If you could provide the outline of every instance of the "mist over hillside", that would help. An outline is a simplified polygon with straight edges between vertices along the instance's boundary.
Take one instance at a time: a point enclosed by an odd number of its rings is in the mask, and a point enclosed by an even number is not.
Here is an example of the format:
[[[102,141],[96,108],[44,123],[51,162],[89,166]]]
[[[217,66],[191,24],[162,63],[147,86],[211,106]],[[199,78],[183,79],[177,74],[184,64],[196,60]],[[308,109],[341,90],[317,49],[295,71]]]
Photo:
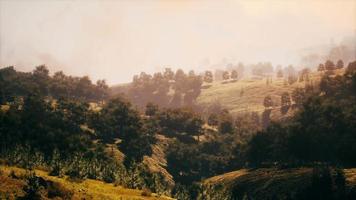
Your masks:
[[[121,1],[78,0],[74,1],[0,0],[0,199],[23,200],[117,200],[356,200],[356,0],[351,0],[287,0],[231,0],[181,1],[177,0]]]

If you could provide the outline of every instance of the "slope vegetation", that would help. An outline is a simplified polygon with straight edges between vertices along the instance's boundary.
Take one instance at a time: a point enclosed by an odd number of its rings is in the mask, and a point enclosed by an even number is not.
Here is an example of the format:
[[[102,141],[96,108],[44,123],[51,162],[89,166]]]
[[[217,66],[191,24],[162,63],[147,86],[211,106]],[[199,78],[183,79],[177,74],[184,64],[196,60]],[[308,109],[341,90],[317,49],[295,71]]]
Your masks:
[[[75,180],[71,180],[67,177],[61,178],[50,176],[44,171],[39,170],[35,170],[35,174],[39,181],[40,185],[44,190],[39,193],[46,197],[41,199],[101,199],[112,200],[116,199],[125,200],[143,200],[147,199],[158,200],[167,200],[172,198],[165,197],[146,191],[124,188],[123,187],[112,184],[105,183],[101,181],[87,179],[82,181]],[[30,192],[33,185],[29,186],[28,177],[29,172],[21,168],[0,166],[0,199],[7,199],[26,198],[25,195]],[[43,186],[43,181],[46,186]],[[47,195],[43,194],[47,193]]]
[[[241,80],[233,82],[233,81],[227,82],[221,81],[217,81],[210,84],[204,85],[202,91],[200,95],[197,99],[197,103],[203,106],[209,106],[213,104],[218,103],[227,109],[233,114],[244,112],[256,112],[260,113],[264,111],[263,101],[266,96],[270,95],[276,107],[278,107],[280,103],[282,93],[288,92],[290,95],[295,88],[304,88],[306,84],[306,81],[300,82],[296,82],[292,84],[287,84],[284,78],[273,78],[271,82],[267,84],[266,78],[260,79],[246,78]],[[310,83],[316,85],[320,80],[322,74],[318,72],[310,73]]]
[[[323,195],[328,195],[328,191],[332,195],[338,195],[338,191],[346,196],[339,197],[343,199],[352,199],[355,194],[355,187],[356,181],[355,177],[356,169],[347,169],[341,170],[345,177],[345,182],[341,181],[340,176],[338,176],[335,168],[325,172],[330,172],[330,177],[328,177],[328,173],[323,173],[322,169],[318,171],[312,168],[296,168],[288,169],[266,168],[260,168],[258,169],[243,169],[224,174],[207,179],[202,182],[203,193],[202,191],[201,199],[226,199],[235,198],[240,199],[248,197],[254,199],[313,199],[313,196],[321,197]]]

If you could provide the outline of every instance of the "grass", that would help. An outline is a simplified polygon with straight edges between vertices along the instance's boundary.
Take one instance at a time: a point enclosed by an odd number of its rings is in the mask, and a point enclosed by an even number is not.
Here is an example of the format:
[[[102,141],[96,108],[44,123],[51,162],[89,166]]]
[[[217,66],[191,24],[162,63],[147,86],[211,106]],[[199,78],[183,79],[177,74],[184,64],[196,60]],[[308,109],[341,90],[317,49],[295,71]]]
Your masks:
[[[49,176],[47,172],[39,170],[35,170],[36,176],[42,177],[45,181],[50,181],[62,187],[66,190],[73,192],[72,199],[88,199],[123,200],[167,200],[172,198],[163,196],[159,196],[153,193],[147,196],[147,191],[138,190],[134,189],[129,189],[102,182],[102,181],[86,179],[86,180],[80,182],[76,181],[70,181],[68,177],[60,178],[52,176]],[[25,170],[20,168],[14,167],[0,166],[0,171],[3,173],[0,173],[0,199],[5,195],[12,197],[16,197],[22,196],[26,193],[21,189],[26,185],[26,181],[22,177],[26,174]],[[12,171],[15,173],[18,178],[11,177],[9,176]]]
[[[264,111],[263,101],[265,96],[270,95],[277,106],[280,104],[280,97],[283,92],[287,92],[291,93],[294,89],[299,87],[301,88],[305,87],[305,82],[296,82],[292,85],[286,84],[283,78],[276,78],[274,77],[271,84],[266,85],[266,78],[259,80],[253,80],[248,78],[244,79],[234,82],[230,82],[218,81],[211,84],[205,85],[206,89],[203,89],[200,95],[197,100],[198,104],[206,106],[212,105],[214,103],[219,102],[222,106],[226,108],[233,114],[244,112],[252,112],[252,111],[260,113]],[[310,75],[310,80],[315,84],[319,82],[322,73],[315,72]],[[241,96],[241,90],[243,90],[243,94]]]
[[[283,199],[292,193],[296,194],[297,192],[304,191],[310,187],[312,183],[313,168],[304,168],[298,168],[284,169],[270,168],[248,169],[243,169],[220,175],[207,179],[202,182],[206,189],[207,193],[209,192],[214,195],[218,193],[230,192],[245,194],[253,194],[256,199]],[[356,183],[356,168],[351,169],[344,169],[346,181],[346,188],[349,190],[354,190]]]

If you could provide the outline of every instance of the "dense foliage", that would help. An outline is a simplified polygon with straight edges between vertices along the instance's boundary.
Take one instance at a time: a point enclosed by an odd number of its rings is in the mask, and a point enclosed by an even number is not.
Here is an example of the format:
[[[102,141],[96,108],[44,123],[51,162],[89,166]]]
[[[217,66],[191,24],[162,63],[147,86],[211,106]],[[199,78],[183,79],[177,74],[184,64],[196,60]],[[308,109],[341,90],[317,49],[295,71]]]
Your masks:
[[[2,94],[11,94],[9,99],[9,95],[3,95],[4,105],[1,105],[0,116],[0,159],[9,164],[31,169],[35,167],[47,168],[51,174],[61,176],[66,174],[74,178],[90,178],[99,179],[109,182],[116,182],[120,184],[135,188],[150,187],[154,192],[161,177],[152,173],[141,163],[143,156],[151,154],[151,146],[154,142],[155,125],[151,120],[142,118],[138,112],[132,108],[130,103],[120,98],[106,100],[104,104],[95,102],[94,100],[105,100],[101,93],[95,93],[99,87],[91,84],[73,85],[78,91],[74,92],[79,96],[68,96],[61,92],[55,93],[51,88],[55,82],[55,77],[50,77],[45,67],[41,66],[31,73],[18,72],[11,68],[1,69],[1,84],[7,86],[2,88]],[[110,153],[108,146],[113,147],[117,144],[119,150],[125,154],[124,162],[125,166]],[[63,92],[70,90],[69,86],[63,85]],[[88,94],[93,94],[101,96],[92,96]],[[37,71],[42,71],[39,76]],[[79,91],[87,91],[80,94]],[[74,78],[80,80],[84,78]]]
[[[175,73],[169,68],[167,67],[163,73],[159,72],[152,75],[143,72],[139,75],[134,75],[132,83],[127,93],[129,98],[132,102],[140,108],[144,108],[145,105],[150,102],[160,105],[160,107],[180,107],[184,105],[187,106],[192,106],[195,102],[201,91],[201,87],[203,83],[203,79],[201,75],[196,75],[194,71],[190,71],[187,75],[182,69],[178,69]],[[174,93],[170,95],[170,91],[174,91]]]
[[[166,169],[172,175],[175,182],[173,193],[183,199],[196,198],[198,191],[196,183],[206,178],[245,167],[273,166],[277,165],[285,167],[324,164],[347,167],[356,166],[356,149],[354,145],[356,141],[356,61],[349,64],[344,74],[336,76],[326,72],[317,89],[311,86],[297,89],[291,93],[282,93],[280,101],[282,114],[287,112],[292,106],[300,110],[290,119],[270,124],[270,116],[275,104],[269,95],[262,102],[266,109],[260,117],[257,113],[245,113],[234,116],[218,105],[206,109],[208,113],[204,116],[182,105],[192,106],[200,92],[203,78],[192,73],[186,74],[181,69],[175,73],[168,69],[163,73],[158,73],[153,76],[144,73],[135,77],[129,93],[129,98],[133,104],[121,97],[108,99],[107,87],[104,81],[100,81],[95,85],[86,77],[79,78],[67,76],[60,72],[50,77],[47,67],[41,66],[29,73],[17,72],[11,67],[0,70],[1,101],[0,120],[0,159],[5,160],[8,164],[31,168],[39,166],[48,168],[52,175],[68,175],[73,178],[90,178],[101,179],[107,182],[115,182],[133,188],[142,188],[146,187],[158,192],[169,190],[163,179],[162,174],[151,173],[143,163],[144,157],[153,154],[152,146],[156,144],[157,134],[164,135],[168,141],[165,156],[167,163]],[[123,163],[114,156],[114,149],[124,153]],[[308,70],[304,70],[300,75],[305,80],[309,79]],[[147,107],[144,113],[132,106]],[[211,82],[212,74],[208,71],[206,81]],[[289,67],[289,72],[283,74],[294,74],[293,68]],[[338,63],[339,68],[343,63]]]
[[[356,118],[356,109],[355,105],[356,99],[356,62],[350,63],[345,74],[331,77],[325,74],[320,83],[320,90],[311,94],[306,94],[300,110],[291,121],[284,123],[277,123],[270,126],[267,129],[256,134],[249,143],[248,158],[255,165],[259,165],[264,163],[297,164],[297,165],[318,162],[326,163],[345,166],[356,166],[356,162],[355,157],[356,149],[354,145],[356,141]],[[299,88],[299,93],[307,93]]]
[[[60,98],[73,99],[85,101],[96,101],[105,100],[109,94],[108,86],[104,80],[98,80],[96,84],[92,83],[88,76],[80,77],[74,77],[65,75],[62,71],[57,72],[52,76],[50,76],[49,71],[45,65],[41,65],[31,72],[20,72],[15,70],[12,66],[0,69],[0,103],[4,103],[9,101],[13,101],[15,97],[26,96],[33,93],[37,93],[46,96],[51,96],[55,98]]]

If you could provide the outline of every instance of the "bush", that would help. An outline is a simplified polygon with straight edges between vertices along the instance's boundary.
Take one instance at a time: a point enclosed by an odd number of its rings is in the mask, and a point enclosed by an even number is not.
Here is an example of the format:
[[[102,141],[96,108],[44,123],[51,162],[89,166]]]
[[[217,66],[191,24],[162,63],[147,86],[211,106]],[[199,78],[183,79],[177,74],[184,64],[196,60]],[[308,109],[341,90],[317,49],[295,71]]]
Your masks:
[[[23,199],[42,199],[41,189],[42,191],[44,184],[45,186],[45,181],[41,178],[36,176],[35,172],[31,172],[27,175],[26,179],[27,185],[25,185],[23,189],[26,193],[26,194]]]
[[[73,195],[73,191],[67,189],[60,184],[59,183],[51,182],[48,185],[47,191],[48,191],[47,195],[50,199],[51,198],[59,197],[65,200],[67,199],[71,199]]]
[[[13,169],[12,171],[11,169],[9,176],[10,177],[14,179],[18,179],[18,177]]]
[[[145,188],[144,187],[141,193],[141,196],[151,197],[152,193],[150,190],[151,189]]]

